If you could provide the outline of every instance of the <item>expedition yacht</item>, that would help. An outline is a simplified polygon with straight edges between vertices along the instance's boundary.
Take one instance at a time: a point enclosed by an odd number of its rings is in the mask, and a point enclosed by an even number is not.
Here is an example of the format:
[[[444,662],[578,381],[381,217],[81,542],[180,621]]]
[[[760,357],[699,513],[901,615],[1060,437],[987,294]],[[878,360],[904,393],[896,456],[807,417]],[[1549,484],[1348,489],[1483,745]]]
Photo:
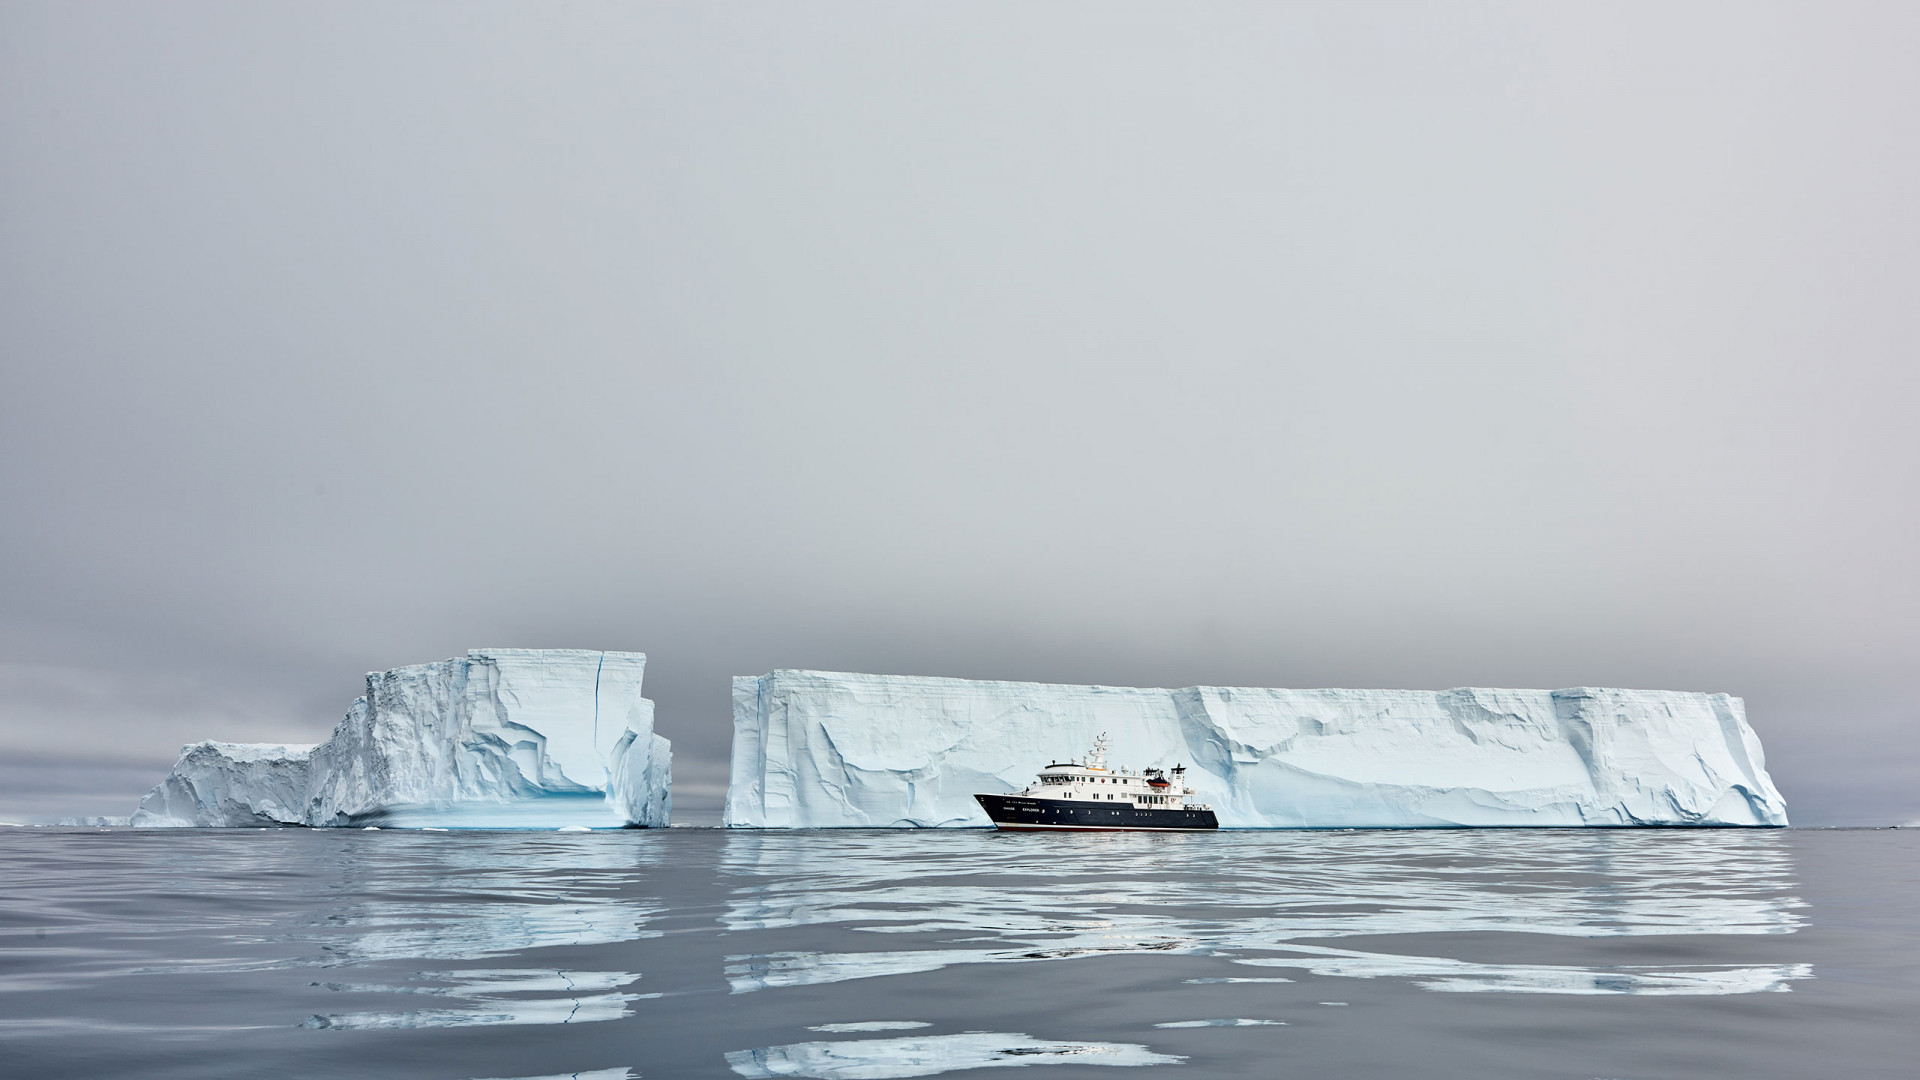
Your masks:
[[[1171,770],[1147,769],[1139,772],[1109,769],[1106,764],[1107,736],[1103,733],[1095,742],[1085,762],[1050,763],[1026,789],[1010,794],[978,794],[974,796],[999,830],[1102,830],[1195,831],[1219,828],[1211,806],[1187,801],[1196,792],[1184,786],[1184,765],[1175,765]]]

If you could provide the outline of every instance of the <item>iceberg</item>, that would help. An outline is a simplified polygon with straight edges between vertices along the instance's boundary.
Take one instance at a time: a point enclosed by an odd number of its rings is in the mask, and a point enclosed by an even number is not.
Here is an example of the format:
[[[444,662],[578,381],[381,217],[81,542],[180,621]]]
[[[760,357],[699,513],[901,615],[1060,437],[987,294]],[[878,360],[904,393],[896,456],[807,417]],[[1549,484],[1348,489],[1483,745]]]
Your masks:
[[[1110,759],[1128,768],[1188,766],[1187,781],[1227,828],[1712,825],[1785,826],[1788,818],[1740,699],[1724,694],[1589,688],[1542,690],[1464,688],[1441,691],[1192,687],[1177,689],[1077,686],[808,671],[781,670],[733,680],[734,731],[725,823],[736,828],[983,827],[990,824],[971,795],[1017,791],[1050,762],[1077,760],[1100,733],[1110,734]]]
[[[143,799],[129,822],[136,827],[266,827],[303,824],[312,745],[248,744],[205,741],[185,746],[170,774]]]
[[[202,742],[186,747],[170,775],[143,800],[131,824],[152,827],[284,825],[442,827],[666,826],[670,817],[671,744],[653,732],[653,704],[641,695],[644,654],[579,650],[484,649],[460,658],[367,674],[365,694],[354,702],[328,740],[312,747]]]

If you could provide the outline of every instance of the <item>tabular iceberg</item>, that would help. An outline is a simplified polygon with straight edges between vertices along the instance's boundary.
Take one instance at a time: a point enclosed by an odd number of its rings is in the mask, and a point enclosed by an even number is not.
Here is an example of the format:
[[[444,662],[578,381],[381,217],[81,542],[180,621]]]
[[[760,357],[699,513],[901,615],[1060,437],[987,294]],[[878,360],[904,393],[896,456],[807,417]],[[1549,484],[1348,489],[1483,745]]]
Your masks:
[[[571,824],[665,826],[670,816],[671,745],[653,732],[653,703],[640,695],[645,655],[594,650],[473,650],[465,657],[368,674],[366,695],[356,700],[328,740],[312,748],[205,742],[186,747],[172,773],[142,801],[135,826],[362,825],[505,827],[557,827]]]
[[[1194,687],[1179,690],[975,681],[956,679],[782,670],[734,680],[734,737],[725,822],[738,827],[986,826],[972,793],[1018,791],[1044,764],[1078,759],[1099,733],[1111,733],[1113,762],[1135,768],[1189,765],[1188,782],[1213,807],[1223,827],[1358,827],[1658,825],[1786,825],[1787,817],[1740,699],[1721,694],[1608,689],[1301,690]]]

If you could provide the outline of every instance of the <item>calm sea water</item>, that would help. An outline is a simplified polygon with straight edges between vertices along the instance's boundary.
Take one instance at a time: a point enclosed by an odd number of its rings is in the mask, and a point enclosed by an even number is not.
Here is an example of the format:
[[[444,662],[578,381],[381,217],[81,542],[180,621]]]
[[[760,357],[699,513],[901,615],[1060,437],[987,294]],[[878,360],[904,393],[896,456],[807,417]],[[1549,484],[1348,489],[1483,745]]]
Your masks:
[[[0,1072],[9,1077],[391,1077],[442,1080],[559,1076],[892,1078],[1028,1066],[1049,1080],[1115,1075],[1306,1077],[1790,1078],[1920,1076],[1920,834],[1910,831],[1424,831],[1043,835],[934,831],[760,833],[694,829],[592,834],[312,831],[160,832],[0,829]]]

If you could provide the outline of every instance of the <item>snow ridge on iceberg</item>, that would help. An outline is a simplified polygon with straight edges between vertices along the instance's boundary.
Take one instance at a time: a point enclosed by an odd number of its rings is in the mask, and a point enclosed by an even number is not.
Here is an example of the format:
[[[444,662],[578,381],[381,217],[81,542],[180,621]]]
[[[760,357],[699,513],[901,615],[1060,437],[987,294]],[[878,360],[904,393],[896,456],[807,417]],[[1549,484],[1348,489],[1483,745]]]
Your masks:
[[[1174,690],[782,670],[734,680],[734,738],[725,823],[743,827],[986,826],[972,793],[1018,791],[1049,762],[1077,760],[1101,731],[1112,735],[1111,761],[1132,769],[1188,764],[1188,781],[1226,827],[1343,827],[1663,825],[1786,825],[1786,813],[1740,699],[1723,694],[1584,688],[1549,691],[1469,688],[1443,691],[1192,687]]]
[[[498,827],[555,827],[571,824],[665,826],[670,815],[670,745],[653,732],[653,703],[641,696],[644,654],[582,650],[485,649],[458,658],[368,674],[365,694],[356,700],[328,740],[311,748],[204,742],[187,747],[169,777],[142,801],[135,826],[356,825],[368,824]]]

